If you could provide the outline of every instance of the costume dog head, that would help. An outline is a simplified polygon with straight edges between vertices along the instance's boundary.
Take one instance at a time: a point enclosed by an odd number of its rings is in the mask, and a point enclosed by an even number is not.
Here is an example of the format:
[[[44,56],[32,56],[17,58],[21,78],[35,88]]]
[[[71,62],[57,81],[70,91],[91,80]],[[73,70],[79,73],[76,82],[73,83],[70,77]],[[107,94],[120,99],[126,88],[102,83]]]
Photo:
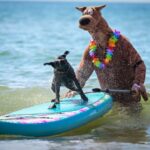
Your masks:
[[[98,28],[96,27],[101,25],[102,28],[104,25],[104,21],[105,21],[102,16],[100,11],[107,5],[101,5],[103,6],[87,7],[76,7],[77,10],[81,11],[83,15],[81,17],[79,21],[79,27],[85,30],[93,32],[92,31],[92,30]]]

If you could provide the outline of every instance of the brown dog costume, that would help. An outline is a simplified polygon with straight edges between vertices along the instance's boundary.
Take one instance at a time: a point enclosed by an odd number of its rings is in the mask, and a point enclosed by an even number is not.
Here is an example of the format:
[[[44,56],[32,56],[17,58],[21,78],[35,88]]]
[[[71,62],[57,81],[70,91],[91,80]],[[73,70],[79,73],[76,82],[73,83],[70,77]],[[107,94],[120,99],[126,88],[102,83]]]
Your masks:
[[[144,85],[146,69],[145,65],[143,61],[138,53],[129,41],[122,35],[121,34],[116,45],[114,53],[111,62],[107,65],[105,69],[100,69],[96,67],[93,65],[91,57],[89,55],[89,45],[86,49],[83,56],[76,74],[81,86],[83,87],[90,76],[93,72],[94,71],[95,71],[99,81],[101,88],[106,89],[106,88],[121,89],[132,89],[136,93],[134,96],[130,94],[129,95],[117,94],[113,95],[114,99],[115,100],[127,103],[133,101],[140,101],[141,97],[142,96],[144,100],[148,100],[148,99]],[[79,21],[79,27],[89,32],[93,39],[96,43],[97,47],[96,52],[100,60],[102,60],[105,58],[108,41],[113,32],[113,31],[109,26],[101,14],[100,10],[106,6],[104,4],[103,6],[91,7],[76,7],[78,10],[82,12],[82,15]]]

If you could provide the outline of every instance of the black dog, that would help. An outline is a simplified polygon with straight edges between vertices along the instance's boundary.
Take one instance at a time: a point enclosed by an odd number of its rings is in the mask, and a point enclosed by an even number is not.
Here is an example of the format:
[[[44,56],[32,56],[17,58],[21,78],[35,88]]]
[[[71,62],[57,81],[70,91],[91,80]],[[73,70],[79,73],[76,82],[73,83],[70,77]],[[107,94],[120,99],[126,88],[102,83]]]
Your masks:
[[[49,108],[53,108],[57,106],[55,104],[56,103],[57,105],[60,101],[59,99],[60,97],[59,93],[60,91],[60,86],[63,85],[67,87],[69,89],[73,91],[77,91],[80,95],[83,100],[85,101],[89,100],[88,99],[83,92],[81,87],[76,77],[75,73],[73,69],[67,60],[66,57],[69,53],[69,51],[66,51],[64,54],[59,56],[56,61],[52,62],[44,63],[44,65],[51,65],[54,69],[54,76],[51,89],[52,89],[52,91],[56,93],[56,99],[52,101],[54,101],[54,103],[55,101],[54,105]]]

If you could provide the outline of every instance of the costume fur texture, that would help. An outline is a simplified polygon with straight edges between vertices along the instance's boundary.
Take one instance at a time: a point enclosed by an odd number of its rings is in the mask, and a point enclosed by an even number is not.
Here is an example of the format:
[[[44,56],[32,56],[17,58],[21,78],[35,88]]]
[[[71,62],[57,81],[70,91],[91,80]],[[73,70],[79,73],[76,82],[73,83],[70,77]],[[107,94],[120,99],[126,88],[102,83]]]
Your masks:
[[[83,87],[90,76],[93,72],[94,71],[95,71],[100,84],[101,88],[105,89],[109,88],[116,89],[131,89],[137,93],[134,96],[132,95],[117,94],[113,95],[114,99],[115,100],[120,101],[123,103],[134,101],[140,101],[141,97],[142,96],[146,101],[148,99],[144,85],[146,69],[145,65],[142,59],[139,54],[130,42],[122,35],[120,35],[119,39],[116,45],[112,60],[106,67],[105,69],[100,69],[96,67],[93,65],[91,57],[89,55],[89,45],[84,52],[84,54],[79,66],[79,67],[76,73],[81,86]],[[105,19],[103,17],[101,13],[102,8],[106,7],[105,6],[104,4],[103,6],[91,7],[76,7],[78,10],[82,12],[82,16],[79,20],[79,24],[80,28],[85,30],[89,32],[95,42],[96,42],[97,48],[96,52],[100,60],[104,60],[106,52],[106,48],[108,44],[108,41],[113,32],[113,31],[109,26]]]

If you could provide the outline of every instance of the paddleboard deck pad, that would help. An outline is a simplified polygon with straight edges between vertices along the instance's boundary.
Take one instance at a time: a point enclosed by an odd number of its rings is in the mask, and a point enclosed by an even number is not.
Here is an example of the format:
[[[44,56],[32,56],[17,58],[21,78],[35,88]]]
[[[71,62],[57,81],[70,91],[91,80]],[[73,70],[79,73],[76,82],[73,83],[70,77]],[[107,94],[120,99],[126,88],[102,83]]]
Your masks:
[[[84,102],[80,97],[81,96],[77,95],[71,98],[66,98],[61,100],[59,104],[55,105],[58,107],[52,109],[48,109],[49,106],[51,102],[38,105],[23,109],[6,115],[0,116],[0,134],[3,135],[13,135],[34,136],[38,136],[36,137],[45,136],[50,136],[66,132],[75,128],[77,128],[93,120],[98,118],[103,115],[107,112],[112,108],[112,98],[108,94],[101,92],[99,93],[89,93],[85,95],[88,97],[88,102]]]

